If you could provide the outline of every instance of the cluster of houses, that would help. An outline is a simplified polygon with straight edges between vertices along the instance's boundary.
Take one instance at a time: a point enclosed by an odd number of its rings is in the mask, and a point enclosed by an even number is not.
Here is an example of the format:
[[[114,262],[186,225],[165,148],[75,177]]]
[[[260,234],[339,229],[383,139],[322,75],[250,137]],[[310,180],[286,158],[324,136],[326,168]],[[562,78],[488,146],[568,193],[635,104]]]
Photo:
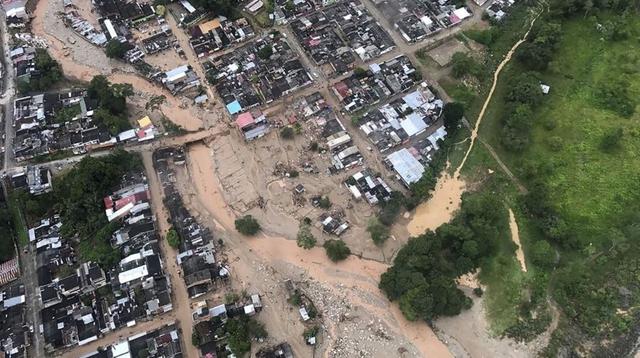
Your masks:
[[[4,357],[27,357],[27,350],[31,343],[31,339],[30,335],[33,327],[29,325],[26,315],[26,304],[25,287],[21,280],[15,281],[16,277],[10,282],[2,282],[3,287],[0,291],[0,350]],[[4,271],[7,263],[3,263],[0,267],[0,271]],[[17,259],[13,259],[16,261],[15,265],[17,266]]]
[[[312,83],[312,78],[301,62],[297,54],[279,32],[275,31],[270,34],[258,39],[227,54],[208,60],[203,64],[209,81],[214,84],[217,91],[229,113],[233,115],[249,110],[254,107],[264,104],[268,104],[299,89]]]
[[[406,55],[400,55],[392,59],[381,63],[376,63],[370,64],[366,70],[360,68],[354,72],[351,76],[334,84],[331,89],[334,94],[341,103],[347,113],[353,113],[408,90],[412,88],[420,78],[420,74]]]
[[[174,184],[174,177],[175,173],[173,166],[185,165],[185,157],[183,148],[166,148],[154,152],[154,165],[163,186],[165,194],[165,204],[169,212],[175,233],[179,239],[178,253],[175,259],[180,268],[190,298],[197,298],[216,288],[217,284],[224,284],[229,278],[229,269],[223,262],[218,261],[218,243],[214,242],[213,234],[209,229],[198,223],[185,207],[180,194]]]
[[[366,113],[359,118],[360,129],[380,152],[384,153],[421,135],[437,122],[441,115],[444,104],[442,100],[437,98],[429,88],[426,83],[422,83],[416,90],[381,106]]]
[[[515,2],[515,0],[494,0],[492,4],[485,11],[488,16],[492,19],[496,21],[500,21],[508,15],[509,9]]]
[[[361,200],[363,196],[370,205],[376,205],[382,202],[388,202],[391,198],[392,190],[382,178],[380,174],[375,174],[370,168],[363,168],[363,169],[348,177],[344,184],[348,189],[355,200]]]
[[[198,346],[201,352],[201,357],[224,357],[234,354],[228,346],[227,335],[224,328],[227,322],[232,319],[254,316],[262,310],[263,306],[262,301],[259,294],[253,294],[245,297],[240,297],[237,301],[226,304],[213,305],[207,300],[196,303],[196,308],[192,314],[194,325],[194,332],[198,337]]]
[[[294,19],[299,16],[303,16],[323,7],[331,5],[337,2],[339,0],[298,0],[294,1],[290,0],[275,0],[274,3],[273,13],[271,15],[276,25],[282,25],[288,23],[289,19]]]
[[[243,42],[255,36],[255,32],[247,19],[242,17],[236,20],[231,20],[222,16],[220,16],[201,23],[190,28],[189,33],[190,38],[189,43],[198,58],[204,57],[227,48],[232,45]]]
[[[356,57],[365,62],[376,58],[392,50],[395,46],[393,40],[368,12],[362,3],[358,0],[342,1],[305,15],[301,15],[291,22],[291,27],[299,42],[316,64],[329,66],[332,73],[343,74],[352,69]]]
[[[337,116],[333,109],[328,104],[325,99],[318,91],[307,96],[300,98],[294,105],[297,112],[296,120],[300,119],[309,123],[311,127],[316,129],[314,136],[318,138],[318,144],[329,153],[331,160],[330,172],[337,173],[363,163],[363,157],[341,120]]]
[[[460,1],[448,0],[373,0],[373,2],[386,18],[390,19],[390,21],[401,35],[404,40],[410,43],[418,42],[444,29],[458,25],[467,19],[473,16],[467,7],[459,5]]]
[[[16,135],[13,145],[14,154],[17,161],[22,161],[59,151],[71,150],[75,153],[82,153],[92,148],[108,147],[128,141],[144,141],[152,139],[157,135],[157,130],[148,117],[140,119],[136,128],[114,135],[103,125],[95,121],[93,117],[97,106],[97,100],[88,97],[86,89],[75,89],[61,92],[33,94],[15,99],[13,106],[13,125]]]
[[[170,322],[165,325],[157,329],[141,332],[96,351],[83,356],[82,358],[126,358],[135,357],[158,358],[180,358],[184,356],[181,344],[181,332],[178,328],[176,322]]]
[[[40,195],[52,191],[52,177],[51,172],[47,167],[30,166],[25,167],[25,170],[11,175],[10,181],[14,189],[23,189],[34,195]]]
[[[121,258],[117,264],[106,271],[95,262],[80,262],[70,241],[61,235],[62,221],[58,215],[42,219],[38,225],[28,230],[28,238],[35,252],[36,269],[38,284],[41,325],[38,330],[43,337],[47,351],[87,344],[96,340],[104,334],[122,327],[130,327],[141,321],[172,310],[170,281],[165,275],[154,219],[149,203],[149,193],[144,179],[136,175],[123,180],[125,186],[104,199],[108,221],[119,223],[119,228],[112,234],[111,245]]]

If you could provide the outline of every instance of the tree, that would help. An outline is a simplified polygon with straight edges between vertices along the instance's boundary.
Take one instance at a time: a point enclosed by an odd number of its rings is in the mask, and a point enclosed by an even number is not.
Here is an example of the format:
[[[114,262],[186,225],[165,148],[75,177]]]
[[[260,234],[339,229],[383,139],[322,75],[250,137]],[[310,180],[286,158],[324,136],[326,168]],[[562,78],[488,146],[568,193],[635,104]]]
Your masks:
[[[287,127],[282,128],[280,132],[280,136],[284,139],[286,140],[290,140],[294,138],[295,134],[295,132],[293,128],[289,126],[285,126]]]
[[[256,234],[260,231],[260,226],[256,219],[250,215],[246,215],[242,217],[235,220],[235,227],[237,231],[244,235],[248,236],[252,236]]]
[[[536,106],[542,101],[542,91],[540,86],[540,82],[535,73],[531,72],[525,72],[513,77],[509,83],[509,88],[506,97],[507,101],[518,103],[527,104],[531,106]]]
[[[237,357],[241,357],[251,349],[251,338],[266,338],[267,334],[264,325],[252,318],[248,318],[246,315],[227,320],[225,327],[228,334],[228,342],[232,351]]]
[[[330,200],[327,196],[324,196],[320,198],[318,202],[319,207],[325,209],[325,210],[328,209],[332,206],[332,202]]]
[[[34,61],[35,72],[31,74],[29,78],[25,80],[22,79],[18,81],[18,89],[21,93],[25,93],[35,91],[47,91],[56,83],[62,79],[62,71],[60,66],[57,61],[52,58],[45,49],[36,49]]]
[[[552,268],[556,260],[556,256],[555,251],[548,242],[544,240],[537,241],[532,247],[530,254],[531,261],[535,264],[540,266],[544,268]]]
[[[176,249],[180,246],[181,240],[176,230],[172,226],[167,233],[166,238],[166,239],[168,243],[172,248]]]
[[[600,145],[602,150],[608,153],[611,153],[617,150],[621,147],[621,142],[623,138],[624,132],[622,128],[618,126],[618,128],[611,130],[604,135],[601,141]]]
[[[107,57],[112,58],[123,59],[126,53],[129,49],[128,43],[124,43],[117,39],[118,38],[113,38],[107,43],[106,48],[106,53]]]
[[[370,234],[373,241],[377,246],[382,246],[386,241],[389,237],[389,231],[388,227],[384,225],[377,219],[372,219],[367,226],[367,230]]]
[[[270,58],[273,54],[273,47],[270,45],[264,45],[259,49],[257,53],[259,58],[266,60]]]
[[[131,84],[111,84],[104,75],[98,75],[92,79],[88,88],[88,95],[89,97],[97,100],[99,107],[103,108],[112,114],[117,116],[126,114],[126,98],[133,95],[133,88]]]
[[[92,118],[97,124],[107,128],[112,135],[116,135],[122,132],[131,128],[130,122],[124,117],[119,115],[115,115],[111,113],[107,110],[103,108],[98,108],[95,112]]]
[[[201,343],[201,337],[199,333],[195,330],[194,330],[192,334],[191,341],[192,345],[196,347],[199,347]]]
[[[317,241],[311,232],[309,224],[304,223],[300,223],[299,230],[297,234],[297,245],[302,248],[306,249],[310,249],[316,246]]]
[[[354,76],[359,79],[361,79],[368,76],[368,71],[360,67],[356,67],[353,71]]]
[[[448,134],[451,135],[456,132],[459,126],[464,115],[464,104],[457,102],[451,102],[444,105],[443,111],[444,125],[446,129]]]
[[[346,259],[351,253],[350,249],[346,245],[342,240],[326,240],[323,246],[325,249],[327,255],[331,261],[336,262]]]
[[[457,78],[461,78],[468,75],[473,76],[480,80],[483,78],[483,72],[482,67],[474,58],[467,54],[463,52],[456,52],[452,57],[451,61],[452,69],[452,73],[453,77]]]

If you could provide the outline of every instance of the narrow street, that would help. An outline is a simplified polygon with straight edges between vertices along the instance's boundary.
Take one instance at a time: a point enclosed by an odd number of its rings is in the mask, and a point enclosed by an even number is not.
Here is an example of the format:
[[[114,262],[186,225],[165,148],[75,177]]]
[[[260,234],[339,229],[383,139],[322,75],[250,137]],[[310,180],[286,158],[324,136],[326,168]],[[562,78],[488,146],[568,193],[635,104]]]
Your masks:
[[[166,234],[170,228],[168,213],[163,203],[163,197],[162,186],[156,173],[153,165],[152,152],[147,151],[142,153],[142,157],[149,185],[149,189],[151,193],[151,198],[152,210],[154,214],[158,228],[158,232],[161,236],[160,245],[164,262],[164,269],[172,285],[172,295],[173,313],[182,332],[183,354],[187,357],[199,357],[200,355],[198,348],[191,344],[191,340],[193,329],[191,301],[189,297],[185,283],[180,274],[176,259],[176,250],[169,246],[165,238]]]

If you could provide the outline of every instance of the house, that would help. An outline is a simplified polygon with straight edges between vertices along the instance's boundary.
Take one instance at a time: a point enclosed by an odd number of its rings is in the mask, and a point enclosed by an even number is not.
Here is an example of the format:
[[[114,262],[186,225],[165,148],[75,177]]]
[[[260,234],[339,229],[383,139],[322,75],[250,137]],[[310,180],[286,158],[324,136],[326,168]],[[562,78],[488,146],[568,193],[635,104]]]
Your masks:
[[[161,83],[174,95],[196,87],[200,85],[200,80],[190,65],[183,65],[160,74],[159,78]]]
[[[265,135],[269,132],[269,125],[265,115],[258,111],[252,112],[246,112],[239,115],[236,119],[236,125],[243,135],[246,141],[250,141],[261,137]]]
[[[407,149],[404,148],[389,155],[385,160],[388,164],[397,174],[397,176],[406,187],[408,187],[412,184],[420,180],[425,171],[425,168],[416,157],[416,155]]]

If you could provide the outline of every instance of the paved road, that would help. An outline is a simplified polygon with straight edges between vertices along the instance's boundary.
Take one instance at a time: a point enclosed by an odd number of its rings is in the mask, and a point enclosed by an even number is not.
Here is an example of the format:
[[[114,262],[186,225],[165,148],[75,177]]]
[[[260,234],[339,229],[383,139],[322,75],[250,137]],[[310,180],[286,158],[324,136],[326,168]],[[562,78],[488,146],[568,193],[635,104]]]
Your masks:
[[[2,38],[0,49],[3,55],[1,60],[4,68],[4,76],[2,86],[2,94],[0,98],[0,106],[4,108],[3,116],[4,132],[5,140],[3,144],[5,149],[4,155],[3,166],[5,170],[13,167],[14,163],[13,146],[13,140],[15,133],[12,123],[13,115],[13,101],[16,91],[15,76],[13,66],[9,54],[9,39],[10,35],[7,30],[6,21],[6,14],[3,9],[0,13],[0,31]],[[31,354],[37,357],[44,357],[44,344],[43,337],[38,333],[40,324],[40,301],[38,293],[35,255],[34,248],[29,246],[28,251],[24,253],[21,249],[19,253],[22,273],[22,281],[25,286],[25,293],[27,298],[26,315],[29,324],[33,325],[34,329],[34,333],[32,337],[32,350]]]
[[[0,31],[2,34],[2,47],[3,57],[2,59],[5,71],[3,86],[3,92],[0,98],[0,105],[4,107],[4,119],[5,148],[3,168],[10,168],[14,163],[12,144],[13,142],[14,132],[12,124],[13,112],[13,101],[16,91],[15,87],[14,72],[11,60],[9,56],[9,50],[8,46],[9,42],[9,35],[6,24],[5,14],[4,9],[1,13],[0,24]]]

